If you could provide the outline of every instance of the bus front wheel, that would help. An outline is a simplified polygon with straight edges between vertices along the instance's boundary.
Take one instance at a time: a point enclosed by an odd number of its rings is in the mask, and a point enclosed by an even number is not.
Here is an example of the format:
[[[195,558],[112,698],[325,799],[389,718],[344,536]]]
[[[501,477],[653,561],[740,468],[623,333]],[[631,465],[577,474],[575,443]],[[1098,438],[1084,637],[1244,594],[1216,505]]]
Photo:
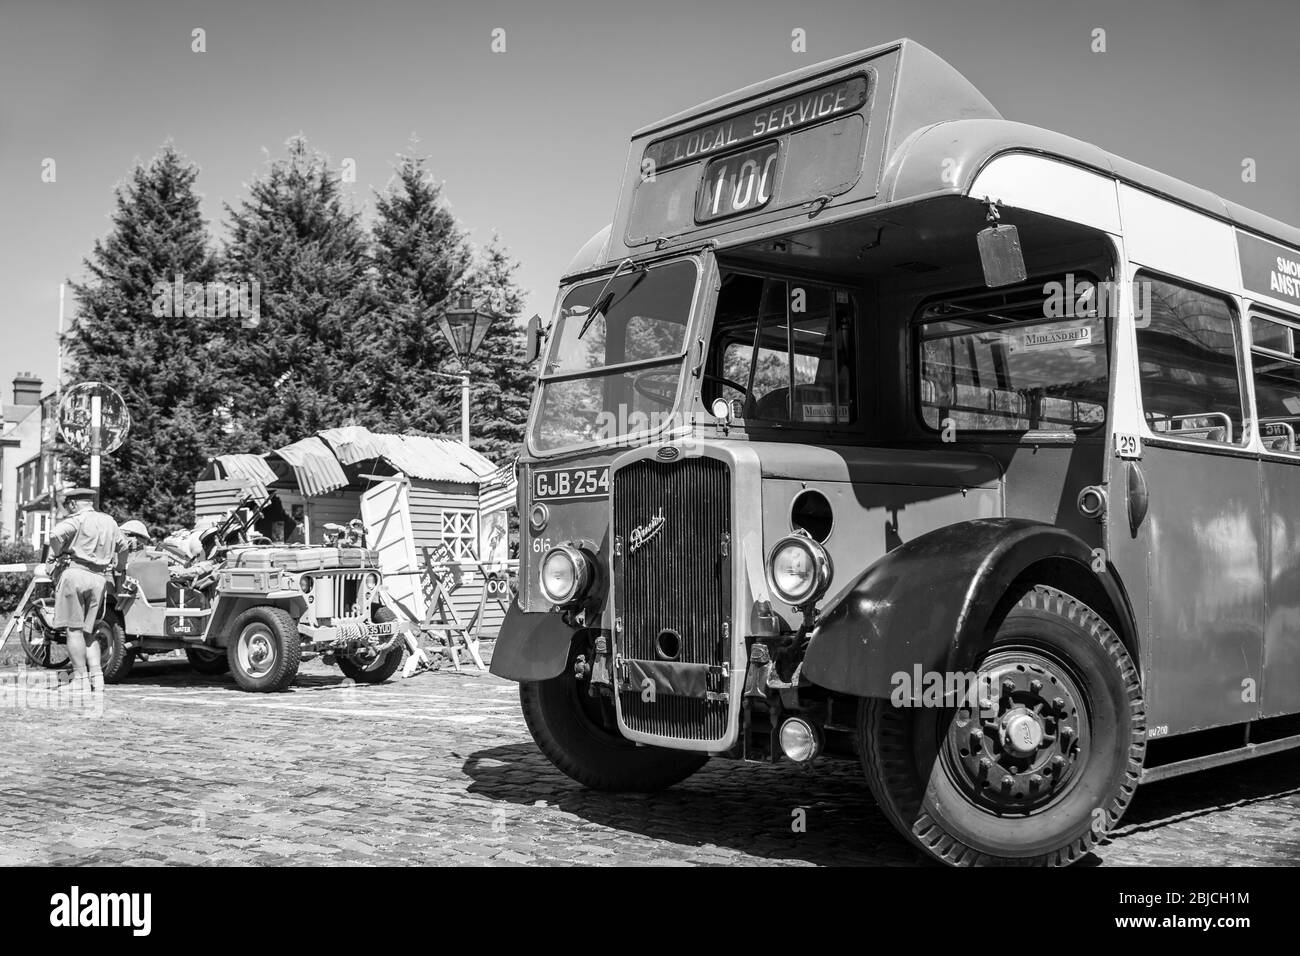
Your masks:
[[[664,789],[690,776],[708,761],[707,754],[639,746],[605,728],[599,709],[608,705],[601,699],[589,696],[585,685],[576,680],[571,669],[567,668],[561,675],[545,681],[520,683],[520,697],[526,724],[539,748],[555,767],[585,787],[596,790],[619,792],[646,792]]]
[[[1039,585],[1029,588],[1006,615],[976,672],[946,686],[964,688],[956,698],[946,697],[940,706],[925,706],[930,697],[915,696],[910,707],[885,699],[865,699],[859,709],[860,754],[871,791],[889,820],[928,856],[950,865],[1069,865],[1087,854],[1121,818],[1137,785],[1145,752],[1145,712],[1140,680],[1131,658],[1113,630],[1088,606],[1057,588]]]

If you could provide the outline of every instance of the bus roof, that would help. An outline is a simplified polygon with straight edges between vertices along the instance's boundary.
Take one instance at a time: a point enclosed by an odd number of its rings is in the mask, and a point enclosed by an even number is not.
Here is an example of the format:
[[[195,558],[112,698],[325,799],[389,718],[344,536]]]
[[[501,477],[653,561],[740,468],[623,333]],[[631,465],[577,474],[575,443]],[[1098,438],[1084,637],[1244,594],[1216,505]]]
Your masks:
[[[827,60],[762,81],[710,100],[639,129],[631,137],[635,141],[712,114],[732,110],[746,102],[767,100],[772,94],[824,76],[831,76],[894,51],[905,52],[911,72],[903,88],[910,98],[951,111],[951,118],[980,116],[1000,118],[1000,114],[975,86],[948,63],[927,48],[907,38],[894,41]]]
[[[1167,174],[1116,155],[1087,142],[1054,131],[1008,120],[958,120],[940,123],[920,132],[894,157],[888,202],[910,201],[931,194],[967,193],[979,171],[995,156],[1015,152],[1039,154],[1096,171],[1237,226],[1293,246],[1300,246],[1300,229]],[[952,158],[961,172],[954,183],[943,183],[925,165]]]
[[[748,86],[646,126],[633,133],[623,187],[612,224],[587,243],[566,270],[566,276],[592,271],[611,261],[708,239],[724,248],[806,227],[814,217],[819,225],[867,214],[879,208],[947,195],[967,195],[979,171],[997,155],[1018,152],[1038,154],[1095,171],[1285,244],[1300,248],[1300,230],[1171,176],[1119,157],[1094,145],[1057,132],[1003,119],[989,101],[955,68],[915,41],[903,39],[823,62]],[[810,210],[802,195],[755,213],[700,224],[691,214],[709,157],[736,153],[730,141],[713,152],[681,160],[647,184],[642,173],[647,156],[664,157],[663,143],[678,147],[689,135],[714,133],[728,122],[747,124],[770,106],[785,106],[829,88],[828,83],[863,74],[871,78],[860,112],[864,118],[853,182],[843,185],[829,201]],[[809,128],[778,132],[788,155],[796,137],[837,126],[834,119]],[[655,221],[661,208],[677,209],[675,221]],[[820,158],[826,153],[822,142],[803,154]],[[741,148],[758,137],[736,140]]]

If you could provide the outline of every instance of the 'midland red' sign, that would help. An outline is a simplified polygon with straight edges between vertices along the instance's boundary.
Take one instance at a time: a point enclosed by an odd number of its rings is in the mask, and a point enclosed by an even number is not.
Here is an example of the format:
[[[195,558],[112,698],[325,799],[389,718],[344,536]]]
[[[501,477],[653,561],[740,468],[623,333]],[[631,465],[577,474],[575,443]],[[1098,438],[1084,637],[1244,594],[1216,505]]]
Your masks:
[[[707,126],[652,143],[646,149],[644,159],[651,161],[654,169],[664,169],[761,138],[775,135],[860,109],[868,99],[868,81],[865,75],[856,75],[829,85],[788,98]]]
[[[1300,251],[1239,231],[1237,233],[1243,286],[1249,291],[1294,304],[1300,305]]]

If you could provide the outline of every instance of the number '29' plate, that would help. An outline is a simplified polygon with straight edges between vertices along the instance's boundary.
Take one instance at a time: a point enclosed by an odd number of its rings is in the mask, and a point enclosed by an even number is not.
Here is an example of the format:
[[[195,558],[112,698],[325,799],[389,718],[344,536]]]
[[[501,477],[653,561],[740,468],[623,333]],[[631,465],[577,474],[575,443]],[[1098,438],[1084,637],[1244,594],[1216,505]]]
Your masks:
[[[534,501],[597,499],[606,497],[610,490],[608,465],[584,468],[547,470],[535,472],[532,477],[532,495]]]

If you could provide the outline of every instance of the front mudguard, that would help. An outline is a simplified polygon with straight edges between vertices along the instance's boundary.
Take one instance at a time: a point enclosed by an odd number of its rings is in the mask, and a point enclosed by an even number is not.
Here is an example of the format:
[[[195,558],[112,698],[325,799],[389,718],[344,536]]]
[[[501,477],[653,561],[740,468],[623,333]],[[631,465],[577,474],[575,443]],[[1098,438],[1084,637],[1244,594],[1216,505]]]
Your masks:
[[[1077,574],[1091,578],[1104,590],[1118,621],[1121,639],[1133,648],[1134,628],[1128,602],[1110,570],[1100,574],[1093,572],[1093,551],[1076,536],[1057,527],[1021,519],[976,519],[937,529],[903,544],[874,563],[835,607],[825,611],[805,656],[802,673],[812,682],[833,691],[864,697],[890,697],[896,674],[932,673],[968,673],[987,644],[991,617],[1013,582],[1035,563],[1060,558],[1077,566]]]
[[[490,671],[494,675],[516,681],[542,681],[558,676],[566,666],[575,630],[565,623],[562,615],[557,612],[528,613],[520,610],[517,603],[511,601],[501,625],[493,650]]]

